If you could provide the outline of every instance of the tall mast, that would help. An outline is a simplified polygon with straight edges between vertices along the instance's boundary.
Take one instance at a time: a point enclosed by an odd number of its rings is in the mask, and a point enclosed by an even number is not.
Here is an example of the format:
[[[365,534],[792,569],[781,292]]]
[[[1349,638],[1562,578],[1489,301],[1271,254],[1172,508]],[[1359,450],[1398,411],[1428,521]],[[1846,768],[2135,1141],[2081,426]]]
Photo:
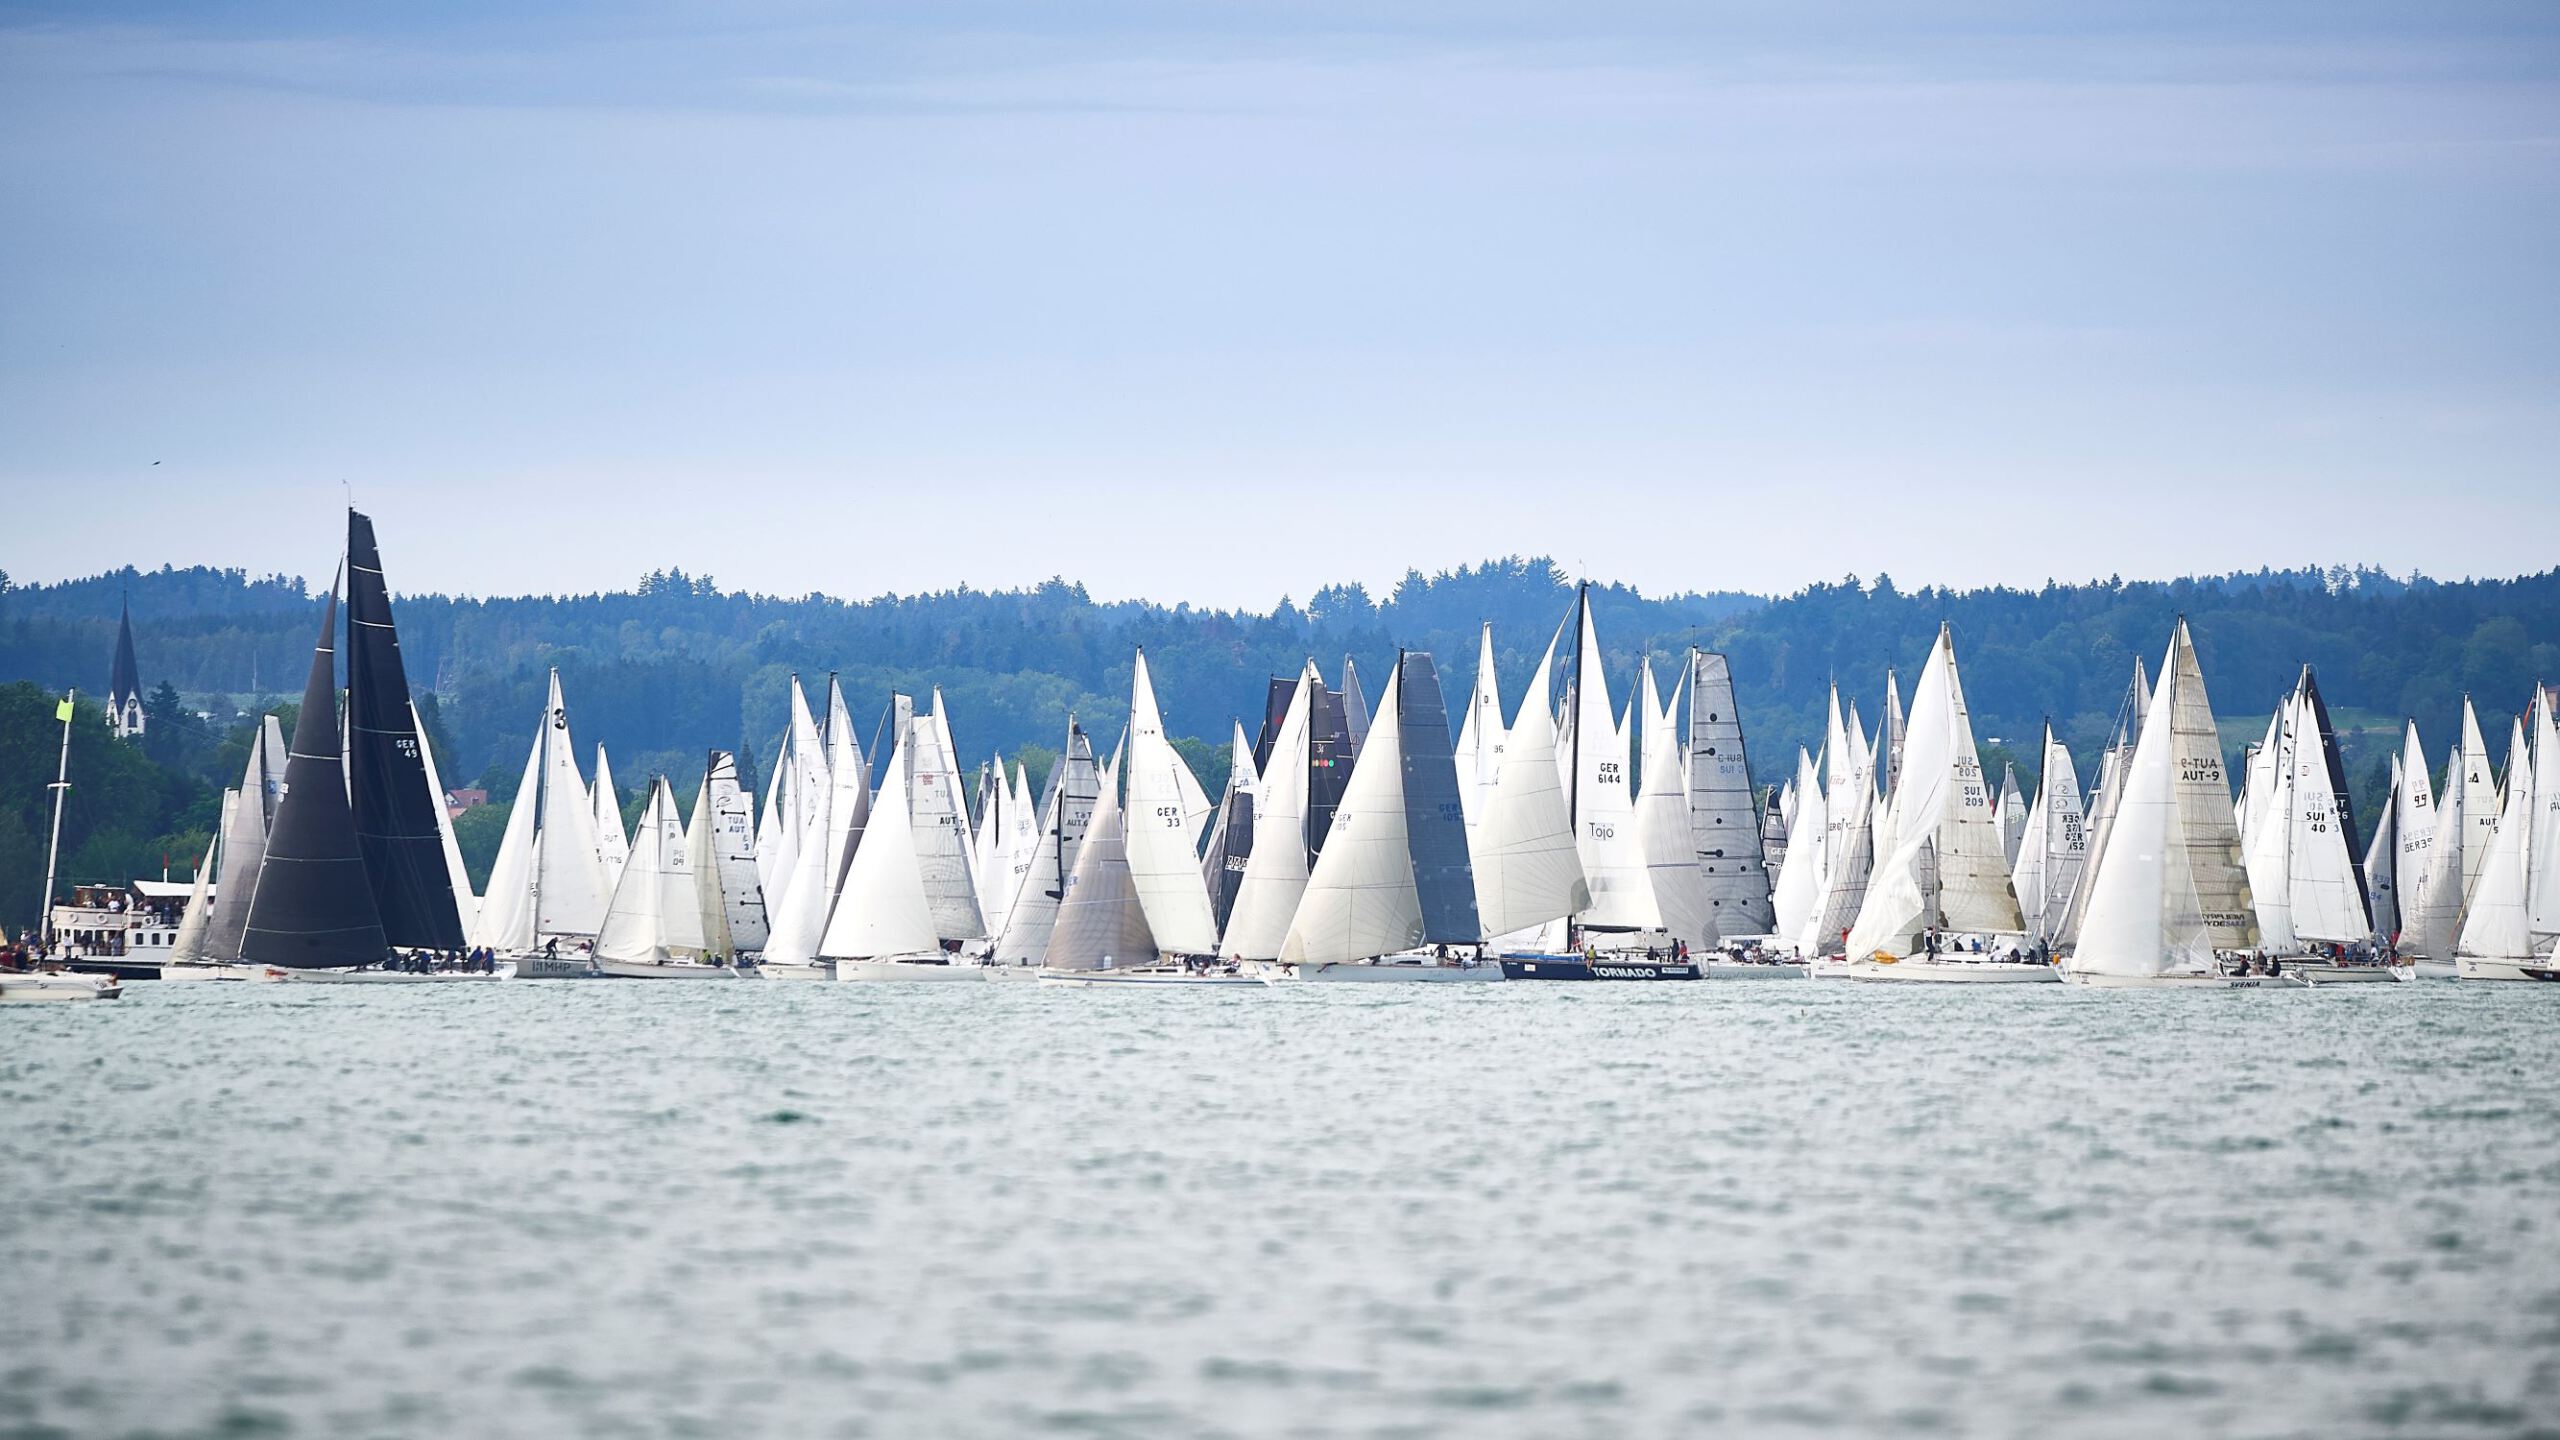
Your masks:
[[[541,938],[540,907],[542,860],[547,837],[544,822],[544,798],[547,786],[548,753],[555,716],[549,707],[547,690],[545,715],[541,724],[536,768],[532,838],[530,910],[532,948],[539,948]],[[556,668],[551,673],[551,683],[556,688]],[[524,797],[519,793],[518,803],[523,803]]]
[[[1576,611],[1573,691],[1575,707],[1568,789],[1569,824],[1579,840],[1578,799],[1580,771],[1579,759],[1583,727],[1581,713],[1584,678],[1582,667],[1582,639],[1587,623],[1587,601],[1588,581],[1584,580],[1578,589]]]
[[[50,954],[54,940],[53,903],[56,883],[60,833],[65,800],[69,786],[67,779],[67,762],[76,697],[76,689],[67,692],[59,708],[63,729],[56,781],[49,787],[55,792],[45,885],[41,904],[40,933],[44,949]]]

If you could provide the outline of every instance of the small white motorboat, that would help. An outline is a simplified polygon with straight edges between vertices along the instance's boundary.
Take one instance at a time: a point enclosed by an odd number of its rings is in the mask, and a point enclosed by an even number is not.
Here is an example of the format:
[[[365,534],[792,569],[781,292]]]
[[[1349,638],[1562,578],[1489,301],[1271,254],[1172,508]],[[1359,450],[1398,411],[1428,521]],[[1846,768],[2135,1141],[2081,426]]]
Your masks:
[[[0,1002],[16,1003],[119,998],[122,992],[121,982],[112,975],[41,970],[32,972],[0,971]]]

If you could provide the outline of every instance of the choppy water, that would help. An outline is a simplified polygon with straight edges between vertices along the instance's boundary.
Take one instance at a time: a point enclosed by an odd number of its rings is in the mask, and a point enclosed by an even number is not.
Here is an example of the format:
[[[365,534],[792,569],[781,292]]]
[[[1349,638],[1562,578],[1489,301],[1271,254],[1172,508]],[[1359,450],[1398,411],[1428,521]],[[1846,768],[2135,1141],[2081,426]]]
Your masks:
[[[2335,1436],[2560,1433],[2560,987],[2428,984],[2341,991],[2159,994],[1745,983],[1098,993],[1020,986],[525,984],[393,989],[134,985],[122,1003],[0,1011],[0,1434],[1466,1436],[1862,1433]]]

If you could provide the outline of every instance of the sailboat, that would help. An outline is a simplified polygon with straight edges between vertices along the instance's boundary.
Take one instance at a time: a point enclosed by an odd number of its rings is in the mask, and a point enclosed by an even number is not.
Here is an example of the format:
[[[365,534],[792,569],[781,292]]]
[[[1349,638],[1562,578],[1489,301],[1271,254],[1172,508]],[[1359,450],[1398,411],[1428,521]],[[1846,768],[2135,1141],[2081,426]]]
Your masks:
[[[2219,741],[2188,627],[2179,620],[2137,741],[2123,768],[2110,838],[2097,855],[2077,938],[2061,963],[2065,980],[2104,987],[2259,986],[2271,981],[2223,958],[2255,947],[2258,931]]]
[[[378,964],[389,951],[346,787],[334,671],[338,587],[334,582],[326,600],[299,716],[288,752],[281,797],[260,863],[243,928],[242,955],[246,961],[283,970],[353,970]]]
[[[1312,732],[1321,680],[1310,661],[1294,686],[1268,748],[1256,798],[1251,848],[1219,946],[1220,953],[1232,961],[1271,961],[1277,958],[1310,874],[1310,789]]]
[[[1210,900],[1213,928],[1223,935],[1253,847],[1255,797],[1260,781],[1253,751],[1239,720],[1232,727],[1229,775],[1200,860],[1203,882]]]
[[[2109,840],[2114,812],[2122,791],[2124,770],[2139,739],[2140,729],[2149,710],[2152,692],[2144,665],[2137,656],[2126,695],[2120,705],[2110,746],[2101,754],[2098,774],[2086,808],[2087,851],[2077,880],[2064,907],[2059,931],[2051,938],[2054,945],[2065,949],[2075,942],[2097,866]]]
[[[686,835],[688,863],[696,886],[706,960],[734,964],[761,951],[768,931],[764,903],[754,847],[755,827],[747,794],[741,787],[735,756],[728,751],[710,750]]]
[[[1863,906],[1875,861],[1876,797],[1873,753],[1852,703],[1845,720],[1836,684],[1830,691],[1826,746],[1827,784],[1823,804],[1827,822],[1822,842],[1825,854],[1821,897],[1794,946],[1807,957],[1843,954],[1849,930]]]
[[[595,964],[606,976],[639,979],[729,979],[737,976],[737,969],[708,958],[703,905],[681,816],[667,778],[654,775],[648,798],[624,860],[595,943]]]
[[[595,767],[589,789],[589,798],[594,814],[599,853],[608,886],[616,884],[630,853],[630,839],[623,822],[621,801],[613,779],[605,746],[599,741],[595,751]]]
[[[557,668],[550,671],[546,698],[483,899],[475,942],[515,959],[517,978],[580,978],[601,974],[591,963],[593,939],[600,928],[611,893],[599,847],[590,792],[579,772]]]
[[[1266,981],[1501,981],[1504,969],[1477,956],[1482,933],[1461,798],[1462,778],[1449,739],[1446,706],[1430,655],[1402,651],[1383,692],[1336,813],[1329,842],[1315,864],[1281,947],[1279,964],[1262,968]]]
[[[769,979],[833,979],[833,968],[820,960],[818,947],[836,907],[850,863],[867,831],[873,803],[869,766],[856,739],[838,677],[829,675],[823,731],[818,728],[794,683],[788,746],[792,771],[788,794],[795,813],[790,825],[792,859],[769,911],[769,933],[758,962],[759,975]]]
[[[2555,725],[2549,690],[2537,686],[2523,723],[2524,743],[2511,747],[2500,820],[2488,846],[2454,950],[2457,976],[2466,980],[2560,980],[2560,954],[2555,954],[2555,900],[2560,900],[2560,725]]]
[[[2087,838],[2076,770],[2069,752],[2055,737],[2049,722],[2044,728],[2037,795],[2023,825],[2012,880],[2026,933],[2041,946],[2050,947],[2060,934],[2063,917],[2086,859]]]
[[[2286,972],[2307,984],[2409,978],[2407,968],[2366,963],[2374,953],[2374,927],[2353,845],[2353,818],[2332,728],[2312,670],[2305,665],[2294,689],[2280,706],[2254,760],[2249,792],[2242,801],[2241,837],[2262,950],[2285,962]],[[2353,946],[2355,963],[2340,963]]]
[[[2455,949],[2473,886],[2482,867],[2501,809],[2486,747],[2470,695],[2464,695],[2456,744],[2448,758],[2444,788],[2435,810],[2414,917],[2404,917],[2403,949],[2417,956],[2421,977],[2450,977],[2459,973]]]
[[[1120,799],[1120,784],[1127,767],[1127,740],[1101,770],[1097,799],[1084,834],[1037,981],[1052,986],[1260,985],[1259,979],[1234,962],[1168,954],[1166,944],[1157,936],[1130,858],[1127,809]]]
[[[984,924],[968,874],[968,837],[962,822],[956,763],[948,759],[949,743],[938,693],[934,712],[917,712],[906,697],[894,694],[882,734],[892,737],[894,777],[884,770],[880,793],[852,856],[857,867],[864,849],[878,841],[887,849],[888,857],[862,873],[868,890],[857,895],[851,866],[829,919],[829,936],[841,945],[837,925],[848,909],[863,904],[887,904],[891,913],[886,929],[852,932],[869,935],[868,944],[894,943],[906,948],[869,952],[821,948],[822,959],[839,981],[946,981],[986,979],[986,970],[963,947],[984,937]],[[932,944],[919,946],[906,930],[909,879],[923,897]],[[886,809],[894,778],[899,815]],[[903,826],[904,854],[899,856],[899,838],[887,832]]]
[[[1709,888],[1691,820],[1688,767],[1675,717],[1684,685],[1677,685],[1667,700],[1660,694],[1648,656],[1640,666],[1638,713],[1641,719],[1642,761],[1638,776],[1634,819],[1649,884],[1663,931],[1673,942],[1694,952],[1713,949],[1719,940]]]
[[[1879,862],[1845,945],[1849,979],[1983,983],[2050,982],[2060,978],[2050,965],[2024,957],[2024,927],[1984,779],[1954,652],[1951,627],[1943,623],[1910,702],[1903,758],[1892,802],[1894,851]]]
[[[892,746],[861,842],[856,848],[817,951],[839,981],[910,979],[978,981],[985,978],[981,966],[953,962],[938,933],[917,850],[910,809],[908,752],[913,725],[906,736],[888,731]]]
[[[1689,725],[1686,757],[1690,829],[1718,944],[1769,933],[1774,923],[1770,879],[1761,822],[1753,792],[1729,659],[1721,653],[1691,650],[1688,663]]]
[[[1796,774],[1781,808],[1785,840],[1772,897],[1773,945],[1795,951],[1814,922],[1825,891],[1827,811],[1816,758],[1800,746]]]
[[[1070,715],[1065,742],[1049,776],[1038,838],[1007,911],[1005,928],[998,937],[992,958],[996,967],[1011,976],[1027,977],[1043,964],[1080,847],[1099,799],[1100,781],[1089,736]]]

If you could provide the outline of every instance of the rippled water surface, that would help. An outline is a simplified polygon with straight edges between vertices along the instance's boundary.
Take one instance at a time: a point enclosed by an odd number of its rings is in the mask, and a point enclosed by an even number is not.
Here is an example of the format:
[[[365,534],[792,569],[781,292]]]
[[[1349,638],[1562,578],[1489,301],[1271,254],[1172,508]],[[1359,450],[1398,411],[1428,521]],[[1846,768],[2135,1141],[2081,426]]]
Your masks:
[[[2002,1435],[2560,1434],[2560,987],[2436,983],[2317,992],[2131,993],[1735,983],[1097,992],[987,986],[512,984],[437,987],[131,986],[123,1002],[0,1011],[0,1434],[1515,1436],[1921,1432]]]

